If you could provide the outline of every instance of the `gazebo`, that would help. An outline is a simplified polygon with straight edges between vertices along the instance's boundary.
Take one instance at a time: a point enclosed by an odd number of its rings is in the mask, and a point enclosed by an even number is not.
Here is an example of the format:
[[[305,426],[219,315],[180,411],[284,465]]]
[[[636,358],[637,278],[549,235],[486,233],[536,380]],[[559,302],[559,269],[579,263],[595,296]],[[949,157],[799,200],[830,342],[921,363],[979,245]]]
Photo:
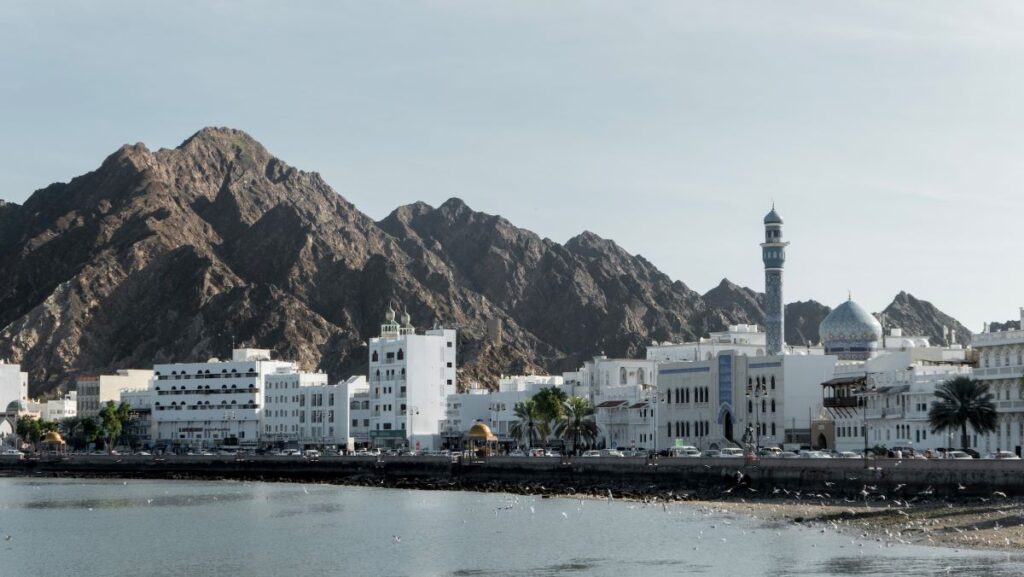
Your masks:
[[[40,441],[40,444],[42,452],[51,452],[55,454],[62,454],[66,453],[66,444],[59,433],[55,431],[50,431],[45,434]]]
[[[498,440],[487,425],[478,421],[470,429],[466,435],[467,447],[474,456],[481,457],[490,456],[497,444]]]

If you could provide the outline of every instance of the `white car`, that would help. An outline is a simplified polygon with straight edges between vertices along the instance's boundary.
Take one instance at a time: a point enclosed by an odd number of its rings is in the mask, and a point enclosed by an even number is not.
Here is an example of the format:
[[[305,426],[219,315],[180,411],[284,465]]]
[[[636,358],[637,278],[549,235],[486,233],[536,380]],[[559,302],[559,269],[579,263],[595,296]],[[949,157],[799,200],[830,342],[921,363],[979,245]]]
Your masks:
[[[987,458],[1002,460],[1020,460],[1020,457],[1014,453],[1010,451],[998,451],[993,453]]]
[[[586,458],[590,458],[601,457],[601,452],[597,450],[586,450],[581,456]]]
[[[700,450],[692,446],[681,446],[669,449],[669,455],[672,457],[693,458],[702,456]]]
[[[967,453],[962,451],[948,451],[945,457],[949,459],[964,460],[970,460],[974,458]]]
[[[835,455],[836,458],[849,459],[858,459],[863,457],[859,454],[852,451],[842,451]]]
[[[727,447],[722,449],[717,456],[719,458],[741,458],[745,455],[742,449],[734,447]]]
[[[800,458],[813,459],[832,458],[829,454],[821,451],[811,450],[801,451],[799,455]]]
[[[19,458],[19,459],[24,457],[24,454],[16,449],[11,448],[7,448],[0,452],[0,456],[11,456]]]

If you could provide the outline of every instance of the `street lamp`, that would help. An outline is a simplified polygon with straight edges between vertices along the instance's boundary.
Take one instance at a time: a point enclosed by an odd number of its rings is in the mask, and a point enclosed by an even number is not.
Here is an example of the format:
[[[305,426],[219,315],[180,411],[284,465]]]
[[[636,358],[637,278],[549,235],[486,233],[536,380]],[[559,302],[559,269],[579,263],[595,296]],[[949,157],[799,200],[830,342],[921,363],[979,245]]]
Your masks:
[[[758,376],[752,380],[748,378],[748,382],[746,388],[746,397],[748,401],[748,409],[753,408],[755,415],[755,456],[760,448],[760,434],[761,430],[758,407],[758,402],[759,398],[763,402],[768,393],[767,381],[766,377]],[[749,422],[749,409],[748,411],[748,424]]]
[[[867,379],[875,373],[866,373],[864,382],[858,392],[861,398],[862,424],[864,443],[863,457],[864,463],[864,469],[868,468],[868,448],[869,440],[868,431],[867,398],[867,394],[873,394],[877,391],[877,387],[873,380],[870,388],[868,388]]]

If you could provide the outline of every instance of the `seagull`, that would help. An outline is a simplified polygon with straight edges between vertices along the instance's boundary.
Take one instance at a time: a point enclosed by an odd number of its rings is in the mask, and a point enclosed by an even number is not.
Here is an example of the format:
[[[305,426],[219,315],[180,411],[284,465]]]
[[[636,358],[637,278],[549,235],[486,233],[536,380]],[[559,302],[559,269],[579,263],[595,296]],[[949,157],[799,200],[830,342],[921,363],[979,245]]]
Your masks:
[[[568,516],[566,512],[562,512],[561,514],[564,518],[568,518]]]
[[[1003,492],[999,491],[995,491],[994,493],[993,491],[993,496],[999,497],[1001,498],[1005,498],[1008,496]]]
[[[396,544],[401,542],[401,537],[397,535],[393,535],[393,542]]]
[[[5,537],[5,541],[10,541],[12,538],[12,536],[10,535],[6,535]]]

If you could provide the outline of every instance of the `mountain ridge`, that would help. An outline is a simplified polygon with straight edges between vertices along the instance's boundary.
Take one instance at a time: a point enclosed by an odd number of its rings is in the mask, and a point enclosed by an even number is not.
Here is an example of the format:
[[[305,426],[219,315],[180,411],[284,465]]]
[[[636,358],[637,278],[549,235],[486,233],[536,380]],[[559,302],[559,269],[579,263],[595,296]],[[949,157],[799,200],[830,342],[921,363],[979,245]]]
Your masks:
[[[460,328],[460,381],[493,384],[500,373],[570,370],[592,355],[641,356],[649,342],[691,339],[734,323],[762,323],[763,294],[725,280],[703,296],[612,241],[585,230],[561,244],[519,227],[500,216],[475,211],[455,196],[435,208],[421,201],[399,207],[377,222],[360,211],[316,174],[289,166],[240,129],[203,128],[174,148],[153,151],[141,143],[124,145],[103,160],[95,171],[37,190],[21,205],[0,201],[0,355],[22,363],[31,374],[33,395],[66,389],[74,375],[226,355],[233,341],[273,349],[278,357],[296,359],[304,369],[323,369],[334,379],[365,369],[366,340],[375,335],[388,303],[399,303],[420,327],[442,324]],[[818,321],[831,309],[813,301],[786,305],[787,341],[799,345],[816,341]],[[925,301],[898,297],[890,307],[893,319],[932,332],[950,319]],[[488,342],[486,324],[493,318],[503,323],[501,344]]]

